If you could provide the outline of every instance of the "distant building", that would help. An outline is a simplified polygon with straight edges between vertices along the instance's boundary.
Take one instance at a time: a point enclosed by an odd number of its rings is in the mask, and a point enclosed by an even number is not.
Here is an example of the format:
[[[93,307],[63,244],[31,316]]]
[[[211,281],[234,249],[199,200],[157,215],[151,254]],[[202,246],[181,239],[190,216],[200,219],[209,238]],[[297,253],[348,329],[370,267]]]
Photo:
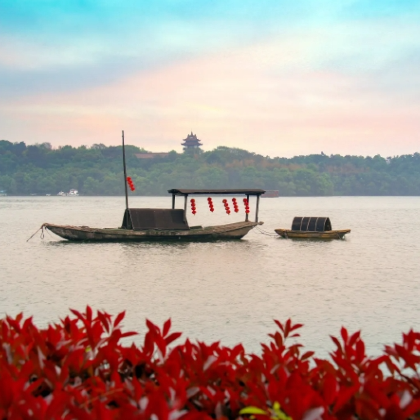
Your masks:
[[[200,146],[202,146],[201,142],[192,131],[183,141],[181,144],[183,147],[184,152],[201,152]],[[171,154],[169,152],[153,153],[136,153],[135,156],[139,159],[144,159],[163,158],[167,157]]]
[[[169,156],[169,153],[167,152],[164,152],[160,153],[138,153],[134,155],[139,159],[151,159],[159,157],[159,158],[163,158]]]
[[[191,132],[191,134],[188,134],[187,138],[183,140],[183,143],[181,143],[185,152],[190,151],[200,151],[200,146],[202,146],[202,142],[198,139],[196,135]]]

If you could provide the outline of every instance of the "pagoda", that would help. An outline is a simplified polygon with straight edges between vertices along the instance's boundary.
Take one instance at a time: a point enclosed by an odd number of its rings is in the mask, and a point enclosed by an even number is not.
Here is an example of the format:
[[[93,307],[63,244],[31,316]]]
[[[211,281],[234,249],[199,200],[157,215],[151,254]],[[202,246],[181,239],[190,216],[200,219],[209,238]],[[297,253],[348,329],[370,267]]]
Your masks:
[[[192,131],[191,134],[188,134],[187,138],[182,141],[184,142],[180,144],[185,147],[184,148],[184,152],[190,151],[197,152],[195,151],[200,151],[200,147],[202,144],[195,134],[194,135]]]

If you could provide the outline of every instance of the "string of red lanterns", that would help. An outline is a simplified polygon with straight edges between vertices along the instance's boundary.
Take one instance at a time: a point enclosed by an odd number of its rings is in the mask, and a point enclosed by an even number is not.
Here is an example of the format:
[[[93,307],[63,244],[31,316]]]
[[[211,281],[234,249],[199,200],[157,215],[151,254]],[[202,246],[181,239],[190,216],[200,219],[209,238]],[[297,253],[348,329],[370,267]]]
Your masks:
[[[239,211],[239,210],[236,198],[232,198],[232,201],[235,213],[238,213]]]
[[[195,200],[193,197],[190,201],[192,214],[195,215],[196,213],[196,209]]]
[[[209,207],[209,210],[212,212],[214,212],[214,208],[213,204],[212,199],[213,198],[209,197],[207,199]]]
[[[191,211],[194,216],[197,212],[196,201],[193,197],[190,200]],[[229,216],[231,212],[228,200],[224,199],[222,201],[226,212]],[[238,203],[236,198],[234,197],[232,201],[233,208],[235,213],[239,213],[239,208]],[[208,197],[207,200],[210,212],[215,212],[213,201],[211,197]],[[249,205],[249,201],[245,197],[243,200],[246,215],[250,213]],[[134,191],[135,189],[134,185],[130,177],[127,177],[127,181],[129,185],[131,190]]]
[[[245,209],[245,213],[248,214],[250,213],[249,207],[249,203],[247,199],[248,198],[244,198],[243,200]]]
[[[135,187],[131,177],[127,177],[126,179],[128,184],[131,191],[135,191]]]
[[[231,211],[230,213],[230,209],[227,199],[223,199],[222,201],[224,205],[226,213],[229,215],[230,215]]]

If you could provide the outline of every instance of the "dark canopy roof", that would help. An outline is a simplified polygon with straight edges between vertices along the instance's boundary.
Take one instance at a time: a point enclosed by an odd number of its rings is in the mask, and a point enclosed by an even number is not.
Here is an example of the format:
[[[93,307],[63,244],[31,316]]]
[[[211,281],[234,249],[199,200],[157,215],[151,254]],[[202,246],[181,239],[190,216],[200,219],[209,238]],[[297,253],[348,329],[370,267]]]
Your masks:
[[[258,189],[205,189],[201,190],[191,189],[172,189],[167,192],[177,195],[188,195],[192,194],[213,195],[219,194],[221,195],[234,194],[255,195],[259,195],[263,194],[266,190]]]
[[[292,229],[290,230],[297,231],[314,231],[321,232],[328,231],[332,230],[330,219],[327,217],[294,217],[292,224]]]

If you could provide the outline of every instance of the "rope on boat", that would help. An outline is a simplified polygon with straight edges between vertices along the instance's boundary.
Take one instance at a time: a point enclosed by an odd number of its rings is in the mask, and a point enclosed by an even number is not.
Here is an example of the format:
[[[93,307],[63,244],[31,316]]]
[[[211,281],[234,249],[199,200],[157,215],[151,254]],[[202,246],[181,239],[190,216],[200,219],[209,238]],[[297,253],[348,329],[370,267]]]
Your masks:
[[[44,239],[44,231],[46,230],[46,226],[45,228],[46,223],[42,224],[40,228],[25,242],[29,242],[29,240],[31,240],[41,229],[41,233],[40,238],[43,239]]]
[[[270,232],[266,231],[263,229],[257,226],[255,229],[260,233],[264,235],[272,237],[276,237],[278,236],[277,233],[274,233],[274,234]]]

